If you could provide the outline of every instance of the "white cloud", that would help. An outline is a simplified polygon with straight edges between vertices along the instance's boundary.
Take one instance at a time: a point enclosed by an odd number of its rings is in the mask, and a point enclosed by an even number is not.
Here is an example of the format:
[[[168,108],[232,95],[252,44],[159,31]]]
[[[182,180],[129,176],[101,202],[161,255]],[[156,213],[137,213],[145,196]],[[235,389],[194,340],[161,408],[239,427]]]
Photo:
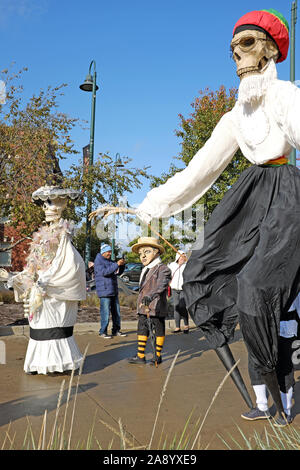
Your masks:
[[[48,9],[48,0],[0,0],[0,27],[5,27],[9,25],[10,21],[17,17],[22,18],[27,20],[33,17],[39,16],[45,13]]]

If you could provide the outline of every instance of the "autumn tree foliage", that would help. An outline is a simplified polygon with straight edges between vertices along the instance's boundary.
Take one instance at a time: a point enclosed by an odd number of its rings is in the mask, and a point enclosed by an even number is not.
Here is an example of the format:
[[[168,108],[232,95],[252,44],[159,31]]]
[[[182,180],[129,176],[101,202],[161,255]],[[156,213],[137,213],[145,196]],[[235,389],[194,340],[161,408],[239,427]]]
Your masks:
[[[188,165],[188,164],[196,153],[206,142],[210,137],[215,127],[223,115],[232,109],[235,104],[237,95],[237,91],[234,87],[227,93],[225,87],[221,86],[218,91],[212,91],[208,89],[201,91],[199,95],[192,104],[193,111],[187,118],[180,114],[180,128],[175,131],[177,137],[181,139],[181,151],[179,156],[173,158],[177,161],[172,163],[168,171],[164,173],[161,177],[152,179],[152,186],[154,187],[164,182],[178,171]],[[239,149],[230,163],[209,190],[195,205],[200,203],[204,205],[204,212],[205,220],[207,220],[213,210],[220,201],[226,192],[238,178],[242,171],[250,164],[242,154]],[[180,168],[176,163],[180,161]]]
[[[44,218],[44,212],[30,200],[32,193],[42,185],[57,183],[52,172],[60,173],[59,162],[63,159],[67,159],[71,154],[80,154],[71,138],[71,130],[82,122],[78,118],[70,118],[67,114],[58,111],[59,100],[63,93],[66,84],[41,90],[28,99],[25,95],[22,84],[22,76],[28,70],[24,68],[16,73],[6,70],[1,71],[1,78],[6,82],[6,103],[0,106],[0,217],[9,217],[9,224],[17,228],[22,237],[26,237],[39,227]],[[72,219],[79,224],[86,215],[86,198],[89,193],[92,197],[94,209],[101,204],[114,204],[119,197],[125,193],[141,187],[145,178],[151,178],[148,174],[148,167],[139,168],[131,167],[131,158],[124,158],[124,167],[116,172],[113,158],[107,153],[96,156],[92,165],[84,169],[82,158],[78,156],[78,163],[71,165],[61,176],[59,184],[64,187],[80,190],[83,196],[74,205],[71,201],[63,216]]]
[[[26,101],[24,97],[23,88],[20,82],[22,75],[27,69],[24,69],[14,74],[7,70],[2,71],[1,75],[6,84],[6,103],[0,106],[0,198],[1,216],[9,216],[10,224],[18,229],[24,236],[29,234],[38,227],[43,218],[43,213],[31,200],[31,193],[45,183],[48,173],[48,182],[54,163],[70,154],[76,153],[70,137],[70,131],[78,120],[69,117],[65,114],[58,111],[58,99],[63,93],[64,84],[56,87],[48,87],[47,91],[41,90]]]

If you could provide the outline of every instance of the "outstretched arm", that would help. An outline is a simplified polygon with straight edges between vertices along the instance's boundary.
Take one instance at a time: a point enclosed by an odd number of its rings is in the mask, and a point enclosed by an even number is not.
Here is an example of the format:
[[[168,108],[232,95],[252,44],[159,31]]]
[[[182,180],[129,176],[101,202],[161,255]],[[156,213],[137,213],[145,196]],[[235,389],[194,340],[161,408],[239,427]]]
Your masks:
[[[177,173],[164,184],[151,190],[135,212],[144,222],[149,223],[152,218],[167,217],[190,207],[207,191],[229,163],[234,155],[238,148],[238,144],[233,133],[230,116],[230,112],[223,116],[215,128],[210,138],[206,143],[195,155],[187,167],[183,170]]]
[[[187,167],[183,170],[177,173],[164,184],[151,190],[137,209],[121,208],[116,208],[112,206],[108,206],[100,207],[89,215],[90,220],[101,214],[105,217],[112,214],[120,212],[126,212],[137,215],[144,222],[149,224],[152,218],[167,217],[174,215],[192,206],[211,186],[230,162],[238,148],[238,144],[234,135],[231,121],[230,112],[227,112],[221,119],[215,128],[210,138],[206,143],[195,155]]]

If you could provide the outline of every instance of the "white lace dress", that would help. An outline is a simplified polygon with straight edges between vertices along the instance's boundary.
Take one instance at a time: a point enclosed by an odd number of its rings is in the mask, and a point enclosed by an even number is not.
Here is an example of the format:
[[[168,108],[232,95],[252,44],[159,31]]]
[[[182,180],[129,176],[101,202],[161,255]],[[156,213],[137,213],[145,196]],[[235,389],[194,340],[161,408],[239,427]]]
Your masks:
[[[42,292],[42,299],[41,304],[29,318],[30,337],[24,364],[24,372],[29,373],[36,372],[40,374],[46,374],[50,372],[61,372],[79,368],[82,361],[82,356],[73,336],[73,326],[75,325],[78,311],[78,301],[86,299],[86,289],[85,266],[82,258],[72,244],[69,231],[63,227],[59,235],[59,242],[56,254],[46,270],[37,270],[37,280],[30,290],[32,302]],[[26,290],[28,277],[26,269],[11,279],[10,283],[14,288],[15,296],[17,301],[21,301],[21,296]]]

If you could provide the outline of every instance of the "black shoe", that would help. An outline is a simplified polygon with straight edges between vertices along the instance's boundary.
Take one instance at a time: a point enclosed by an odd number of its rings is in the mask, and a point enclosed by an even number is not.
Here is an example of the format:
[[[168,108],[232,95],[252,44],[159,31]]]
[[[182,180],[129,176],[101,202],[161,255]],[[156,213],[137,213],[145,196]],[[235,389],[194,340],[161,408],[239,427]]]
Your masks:
[[[188,334],[189,333],[189,329],[187,328],[188,329],[184,329],[183,332],[184,334]]]
[[[181,329],[177,330],[173,330],[172,334],[173,333],[174,334],[181,333]]]
[[[241,415],[242,418],[248,420],[252,421],[262,419],[269,419],[272,417],[268,410],[266,411],[262,411],[257,408],[253,408],[248,412],[246,412]]]
[[[120,331],[116,331],[118,332],[112,333],[112,336],[118,336],[125,337],[128,335]]]
[[[134,357],[129,359],[128,362],[128,363],[135,364],[145,364],[146,362],[145,357],[143,358],[138,357],[140,356],[136,356]]]
[[[274,422],[274,426],[279,427],[284,427],[291,424],[293,420],[292,416],[285,413],[285,416],[280,415],[276,418]]]
[[[157,365],[158,365],[162,363],[162,357],[160,356],[156,358]],[[151,366],[152,365],[155,365],[155,358],[153,357],[150,361]]]

